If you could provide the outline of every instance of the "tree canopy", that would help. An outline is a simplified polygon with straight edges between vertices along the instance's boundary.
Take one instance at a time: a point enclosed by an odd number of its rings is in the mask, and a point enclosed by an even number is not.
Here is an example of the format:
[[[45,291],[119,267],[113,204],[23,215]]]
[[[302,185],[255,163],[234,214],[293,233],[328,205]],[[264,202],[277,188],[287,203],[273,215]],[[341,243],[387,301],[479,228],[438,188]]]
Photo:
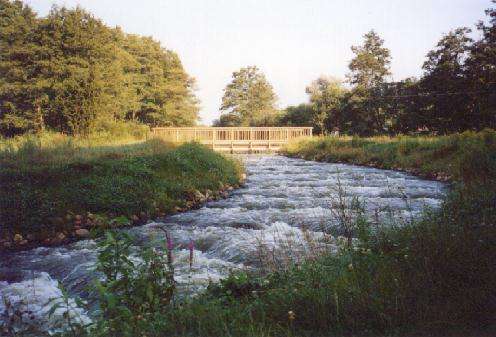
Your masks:
[[[364,35],[364,43],[360,46],[352,46],[351,48],[355,56],[349,64],[350,73],[348,74],[349,82],[353,85],[368,89],[383,83],[386,77],[390,75],[390,66],[391,58],[389,49],[384,47],[384,42],[374,30],[372,30]]]
[[[310,103],[312,107],[312,116],[311,121],[316,133],[325,133],[327,128],[331,129],[339,124],[339,113],[341,101],[345,91],[340,80],[334,78],[321,76],[310,84],[306,89],[306,92],[309,96]]]
[[[250,66],[241,69],[232,74],[232,81],[225,87],[220,110],[224,113],[216,123],[218,126],[265,126],[273,124],[277,116],[277,111],[275,105],[277,99],[272,87],[262,72],[255,66]]]
[[[92,15],[79,7],[72,9],[54,6],[46,17],[37,17],[30,7],[19,1],[0,0],[0,134],[8,136],[41,130],[47,128],[71,134],[85,134],[105,120],[133,120],[153,126],[172,125],[194,125],[198,117],[198,102],[194,94],[194,81],[184,70],[177,54],[164,48],[157,42],[150,38],[126,34],[118,28],[110,28]]]

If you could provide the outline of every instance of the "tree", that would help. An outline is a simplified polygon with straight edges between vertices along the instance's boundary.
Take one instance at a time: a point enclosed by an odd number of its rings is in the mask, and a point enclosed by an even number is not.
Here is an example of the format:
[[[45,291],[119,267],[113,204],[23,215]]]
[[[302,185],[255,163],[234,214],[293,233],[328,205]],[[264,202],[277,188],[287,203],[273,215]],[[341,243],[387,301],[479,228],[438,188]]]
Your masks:
[[[313,126],[314,116],[314,107],[310,104],[304,103],[297,106],[288,106],[283,113],[278,121],[278,125],[289,126]]]
[[[239,116],[233,113],[228,113],[226,114],[222,114],[219,118],[219,119],[214,121],[213,124],[214,126],[223,127],[233,127],[242,125],[242,122]]]
[[[470,120],[474,129],[481,129],[485,127],[496,128],[496,8],[491,8],[485,11],[488,18],[488,25],[481,21],[477,26],[482,38],[470,46],[470,53],[466,63],[466,71],[468,79],[468,84],[471,107],[473,110]],[[495,0],[491,3],[496,4]]]
[[[54,6],[47,17],[40,20],[35,37],[39,44],[40,50],[34,65],[39,69],[38,78],[43,84],[43,90],[47,98],[42,107],[47,124],[57,130],[73,134],[88,133],[94,121],[99,117],[112,118],[114,85],[118,84],[119,74],[119,69],[114,66],[114,52],[115,46],[109,29],[99,20],[80,8],[71,10]]]
[[[415,78],[408,78],[398,82],[384,83],[384,93],[380,100],[381,104],[387,113],[387,121],[385,122],[387,126],[387,132],[392,135],[397,134],[403,134],[423,132],[427,132],[430,121],[421,113],[424,106],[424,102],[423,97],[419,96],[419,81]]]
[[[37,69],[33,65],[38,48],[34,41],[34,32],[37,28],[38,23],[34,12],[20,1],[0,0],[0,134],[11,136],[33,130],[40,130],[44,128],[44,122],[40,105],[45,98],[40,88],[40,84],[36,79]]]
[[[355,56],[349,65],[350,73],[347,75],[349,80],[352,85],[359,86],[368,89],[383,83],[386,77],[390,75],[390,50],[384,47],[383,48],[384,42],[373,29],[370,32],[364,35],[364,42],[362,46],[352,46],[351,48]]]
[[[250,66],[237,71],[232,74],[232,81],[225,87],[220,110],[225,113],[233,116],[228,118],[229,121],[239,121],[239,125],[248,126],[260,126],[273,124],[277,115],[277,111],[275,107],[276,97],[272,87],[262,72],[255,66]],[[221,118],[220,121],[225,120]]]
[[[329,129],[339,128],[340,122],[340,110],[341,100],[345,92],[345,91],[340,80],[330,77],[321,76],[310,84],[306,89],[306,93],[310,95],[310,102],[313,108],[312,121],[316,133],[326,133],[326,122]]]
[[[198,118],[198,102],[194,94],[194,80],[184,70],[177,54],[164,48],[152,39],[123,33],[119,28],[111,29],[91,14],[78,7],[74,9],[54,6],[46,17],[37,18],[34,12],[20,1],[0,0],[0,134],[8,136],[42,130],[46,127],[54,130],[72,134],[88,133],[97,128],[103,127],[113,121],[130,119],[154,126],[174,125],[178,126],[195,124]]]
[[[177,54],[169,50],[162,48],[160,44],[152,39],[133,35],[127,35],[121,38],[122,47],[127,54],[122,55],[123,63],[127,65],[125,71],[129,80],[129,86],[133,88],[137,103],[130,106],[126,117],[154,126],[187,126],[194,125],[198,118],[198,102],[194,94],[194,87],[195,81],[185,72]]]
[[[470,128],[470,116],[472,109],[468,106],[469,100],[467,94],[464,94],[467,83],[465,75],[465,62],[468,57],[469,49],[473,40],[467,36],[471,31],[467,28],[459,28],[442,37],[435,49],[429,52],[426,61],[423,66],[424,71],[424,75],[419,85],[424,103],[424,107],[421,111],[423,119],[429,121],[429,128],[434,131],[444,133],[458,131],[462,131]]]
[[[363,136],[367,136],[377,134],[388,133],[390,128],[390,124],[388,113],[381,103],[380,97],[384,90],[384,84],[387,76],[390,75],[390,52],[387,48],[383,47],[384,42],[373,30],[364,35],[364,42],[362,46],[353,46],[352,51],[356,54],[349,65],[350,72],[347,77],[354,88],[346,97],[346,105],[344,109],[345,115],[343,118],[344,129],[351,133],[356,133]]]

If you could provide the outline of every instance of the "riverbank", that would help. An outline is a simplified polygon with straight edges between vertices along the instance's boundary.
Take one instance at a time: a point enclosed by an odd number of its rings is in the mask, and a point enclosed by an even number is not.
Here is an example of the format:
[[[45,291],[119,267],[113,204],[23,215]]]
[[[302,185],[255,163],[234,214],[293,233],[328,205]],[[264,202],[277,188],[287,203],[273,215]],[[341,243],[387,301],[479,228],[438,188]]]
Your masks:
[[[2,227],[0,250],[28,249],[40,245],[58,245],[84,238],[107,229],[142,224],[149,220],[197,207],[206,201],[227,196],[227,192],[240,184],[242,172],[238,162],[213,152],[198,144],[185,144],[177,147],[159,140],[139,141],[139,137],[125,137],[112,140],[96,138],[84,140],[53,134],[19,141],[15,144],[5,145],[0,153],[0,207]]]
[[[346,163],[374,167],[384,169],[399,170],[407,172],[423,178],[444,181],[462,181],[466,183],[476,180],[492,179],[496,174],[490,163],[496,150],[496,134],[494,130],[488,129],[477,133],[469,132],[444,136],[422,136],[414,137],[410,136],[361,138],[345,136],[339,137],[323,137],[296,141],[288,145],[283,152],[286,156],[301,158],[309,160],[338,163]]]
[[[331,160],[335,153],[318,152],[320,144],[341,142],[341,160],[358,164],[380,165],[387,168],[418,169],[425,173],[448,174],[453,182],[452,190],[438,210],[426,210],[423,216],[416,220],[398,220],[395,226],[382,226],[364,218],[360,204],[343,202],[336,213],[341,226],[349,228],[358,241],[352,245],[341,242],[337,253],[322,253],[283,269],[271,271],[262,275],[249,272],[238,272],[217,284],[213,284],[200,296],[182,301],[180,306],[170,300],[169,296],[152,310],[130,307],[131,298],[139,297],[139,287],[126,294],[110,285],[101,295],[102,302],[110,294],[132,312],[128,316],[101,306],[105,316],[94,325],[89,334],[93,336],[106,335],[110,330],[120,334],[134,334],[184,336],[407,336],[414,334],[440,336],[449,336],[458,331],[465,331],[471,335],[491,334],[495,330],[496,290],[496,227],[496,157],[494,132],[488,131],[483,133],[458,135],[429,140],[409,139],[406,143],[418,150],[403,151],[404,140],[375,142],[370,139],[320,139],[308,142],[309,149],[300,144],[300,153],[322,153],[321,159]],[[320,159],[310,155],[307,159]]]

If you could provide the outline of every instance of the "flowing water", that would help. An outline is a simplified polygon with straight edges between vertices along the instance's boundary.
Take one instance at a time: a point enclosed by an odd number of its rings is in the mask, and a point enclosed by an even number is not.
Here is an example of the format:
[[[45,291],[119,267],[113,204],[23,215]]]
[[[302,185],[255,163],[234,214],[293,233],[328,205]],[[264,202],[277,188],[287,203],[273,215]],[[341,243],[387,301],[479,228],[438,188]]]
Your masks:
[[[419,215],[426,206],[434,208],[439,205],[444,194],[444,185],[438,182],[422,180],[404,173],[342,164],[319,163],[277,156],[247,156],[243,158],[247,172],[246,186],[232,192],[229,198],[210,202],[199,209],[166,217],[163,221],[129,229],[137,238],[137,245],[164,240],[163,228],[171,233],[175,247],[174,251],[176,278],[182,292],[196,292],[210,281],[216,281],[235,269],[260,267],[269,254],[273,262],[277,260],[277,251],[285,250],[281,256],[302,257],[310,250],[308,241],[323,242],[323,228],[337,238],[341,233],[333,210],[339,197],[348,202],[355,197],[361,201],[367,215],[373,221],[386,223],[393,218],[408,220]],[[0,297],[8,299],[14,307],[31,310],[29,322],[44,331],[57,331],[64,326],[63,309],[58,310],[49,317],[50,299],[61,295],[57,282],[62,283],[71,296],[86,297],[88,286],[95,277],[94,266],[97,255],[97,243],[91,239],[63,246],[49,248],[43,247],[24,252],[2,255],[0,263]],[[90,321],[91,314],[80,307],[73,300],[69,300],[71,317],[84,323]],[[188,244],[191,239],[195,244],[193,267],[190,271]],[[326,236],[325,249],[335,250],[332,237]],[[0,301],[0,315],[5,309],[5,303]]]

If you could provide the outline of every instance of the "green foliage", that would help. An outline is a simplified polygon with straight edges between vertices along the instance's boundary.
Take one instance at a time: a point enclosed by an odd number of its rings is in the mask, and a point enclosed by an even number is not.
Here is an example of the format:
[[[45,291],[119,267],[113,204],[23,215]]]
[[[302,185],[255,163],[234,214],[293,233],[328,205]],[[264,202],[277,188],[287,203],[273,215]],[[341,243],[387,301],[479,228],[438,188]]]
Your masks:
[[[402,169],[429,178],[438,178],[444,180],[462,181],[468,183],[475,181],[485,182],[493,179],[495,171],[490,163],[494,161],[496,152],[496,131],[489,129],[478,132],[468,132],[439,137],[401,136],[391,138],[387,137],[360,138],[354,137],[327,137],[311,140],[299,141],[288,145],[285,150],[285,154],[312,160],[320,160],[332,162],[345,162],[353,164],[368,165],[388,169]]]
[[[129,146],[131,144],[141,142],[147,137],[149,130],[147,126],[138,123],[128,122],[106,122],[102,128],[97,129],[89,135],[84,137],[74,137],[54,132],[44,132],[36,134],[27,134],[9,138],[0,138],[0,159],[2,166],[15,168],[20,166],[45,165],[54,165],[92,158],[119,156],[119,152],[123,154],[127,152],[131,152],[137,155],[141,153],[153,154],[155,150],[165,149],[157,143],[148,142],[148,146],[137,145]],[[158,146],[150,146],[154,143]]]
[[[425,73],[419,84],[419,93],[443,93],[426,96],[422,103],[418,105],[419,114],[422,119],[428,121],[428,127],[444,134],[450,132],[467,130],[476,127],[480,122],[476,117],[477,111],[471,108],[472,100],[464,93],[470,85],[467,81],[464,62],[470,57],[469,50],[472,39],[468,37],[472,30],[465,28],[459,28],[442,37],[435,49],[429,53],[423,67]],[[446,94],[451,92],[458,93],[454,95]]]
[[[355,335],[374,336],[380,335],[401,336],[413,331],[445,335],[447,330],[483,329],[495,321],[491,314],[495,309],[494,284],[495,280],[496,232],[493,225],[496,220],[494,180],[492,186],[457,187],[438,211],[425,213],[422,219],[392,227],[373,227],[364,218],[353,224],[358,239],[351,245],[343,244],[337,253],[323,255],[313,260],[308,260],[287,270],[274,272],[262,277],[245,272],[237,272],[216,284],[211,285],[205,293],[153,316],[153,310],[147,313],[150,319],[140,327],[143,334],[154,336],[341,336]],[[479,213],[481,205],[486,206],[484,216]]]
[[[331,129],[339,125],[339,115],[341,100],[346,90],[342,87],[342,83],[338,80],[330,78],[321,77],[312,83],[306,90],[310,97],[310,103],[312,106],[313,112],[312,119],[312,126],[314,126],[316,133],[326,133],[326,128]]]
[[[488,336],[494,331],[496,268],[494,261],[496,257],[496,159],[495,154],[496,132],[488,130],[478,133],[466,133],[443,137],[345,138],[326,137],[310,142],[301,142],[297,153],[314,156],[320,160],[335,160],[346,157],[349,162],[365,164],[364,160],[375,160],[374,164],[394,167],[400,164],[405,168],[417,165],[434,171],[440,167],[448,167],[455,180],[453,188],[439,210],[426,210],[420,219],[380,226],[370,224],[363,215],[363,205],[355,200],[340,199],[342,209],[351,211],[354,216],[340,212],[336,213],[340,224],[358,239],[338,241],[339,249],[337,253],[326,253],[280,271],[275,271],[263,276],[247,271],[235,272],[217,284],[211,284],[206,292],[194,298],[184,299],[181,305],[146,313],[150,319],[139,327],[142,334],[155,336],[353,336],[409,336],[412,332],[429,335],[455,336],[459,334],[479,335],[479,330],[489,329]]]
[[[29,130],[38,130],[43,127],[42,118],[39,106],[43,97],[39,89],[40,83],[33,79],[36,75],[37,70],[32,64],[39,49],[33,39],[38,22],[35,15],[31,9],[20,1],[0,0],[0,7],[0,115],[0,134],[11,135],[25,132]]]
[[[175,287],[173,267],[168,255],[164,244],[161,249],[149,248],[141,248],[136,253],[131,250],[133,241],[130,236],[122,232],[114,232],[108,231],[104,241],[100,243],[100,251],[97,264],[97,271],[103,274],[103,280],[95,280],[95,285],[101,317],[96,326],[92,327],[93,336],[135,336],[140,333],[144,326],[147,326],[150,319],[168,309],[169,304],[172,299]]]
[[[365,135],[382,134],[387,133],[387,114],[388,112],[383,103],[379,100],[382,93],[381,89],[385,83],[386,77],[390,75],[390,52],[388,48],[383,47],[384,41],[380,38],[374,30],[364,35],[364,42],[362,46],[353,46],[352,49],[355,55],[354,59],[349,64],[350,73],[348,76],[350,83],[355,86],[349,94],[345,96],[345,99],[341,106],[343,107],[343,118],[341,118],[341,123],[335,123],[335,127],[352,134]]]
[[[239,166],[236,162],[197,144],[186,144],[176,148],[159,140],[151,140],[144,143],[135,143],[126,145],[85,147],[74,143],[72,139],[67,139],[55,146],[45,148],[36,138],[25,142],[18,150],[7,150],[0,155],[2,162],[0,173],[0,216],[3,227],[3,235],[10,236],[14,233],[30,233],[43,237],[52,236],[54,232],[73,229],[73,221],[61,221],[67,218],[72,219],[75,215],[86,216],[88,212],[101,215],[114,220],[114,225],[124,225],[137,216],[144,219],[173,210],[177,206],[183,206],[188,196],[195,190],[206,190],[217,191],[220,183],[233,185],[239,182]],[[117,216],[126,216],[126,220]]]
[[[75,305],[81,308],[85,306],[85,302],[84,302],[78,297],[72,298],[69,293],[60,282],[57,286],[61,292],[61,297],[56,297],[49,300],[48,305],[51,307],[48,311],[48,316],[51,317],[58,311],[63,311],[62,317],[64,318],[67,328],[70,332],[69,336],[79,336],[85,333],[85,329],[87,326],[81,321],[81,317],[72,311]],[[55,336],[63,335],[63,332],[54,334]],[[71,317],[74,315],[76,317]]]
[[[193,126],[198,118],[198,101],[193,93],[195,81],[185,73],[178,55],[172,51],[165,49],[157,42],[150,38],[145,38],[134,35],[129,35],[118,31],[115,32],[118,42],[122,47],[120,64],[123,68],[127,84],[128,95],[132,95],[133,99],[123,111],[126,118],[139,121],[152,126]]]
[[[312,126],[314,110],[312,106],[309,104],[302,103],[297,106],[288,106],[280,117],[279,122],[278,120],[278,125],[291,126]]]
[[[486,11],[488,24],[481,22],[477,25],[478,31],[483,37],[470,46],[470,56],[465,63],[466,71],[465,73],[468,78],[471,88],[473,92],[469,93],[469,98],[477,108],[471,116],[472,122],[478,129],[482,126],[496,128],[496,114],[494,108],[496,104],[496,68],[496,8],[492,7]],[[492,4],[496,4],[494,0]]]
[[[227,85],[224,92],[221,109],[225,114],[215,124],[222,126],[267,126],[275,123],[276,115],[275,103],[277,99],[272,87],[263,74],[256,66],[250,66],[233,73],[232,78],[232,82]]]
[[[119,28],[111,29],[87,12],[80,8],[70,9],[54,6],[46,17],[37,18],[30,8],[19,1],[1,0],[0,5],[0,103],[0,134],[7,136],[50,129],[71,134],[86,134],[105,125],[109,121],[129,120],[142,122],[152,126],[181,125],[193,125],[198,117],[197,101],[193,93],[194,80],[186,74],[177,55],[151,39],[123,33]]]
[[[315,134],[324,134],[330,131],[335,131],[339,130],[343,117],[342,113],[343,107],[342,107],[344,96],[348,93],[339,80],[322,76],[313,82],[306,88],[306,92],[309,96],[310,103],[306,104],[301,104],[297,106],[289,106],[279,117],[277,121],[277,125],[298,126],[313,126]]]
[[[350,73],[348,76],[351,84],[355,85],[358,87],[368,89],[384,82],[386,76],[390,75],[389,66],[390,68],[390,52],[388,48],[383,47],[384,42],[374,30],[372,30],[364,35],[364,42],[362,46],[354,46],[351,48],[355,56],[349,65]]]

